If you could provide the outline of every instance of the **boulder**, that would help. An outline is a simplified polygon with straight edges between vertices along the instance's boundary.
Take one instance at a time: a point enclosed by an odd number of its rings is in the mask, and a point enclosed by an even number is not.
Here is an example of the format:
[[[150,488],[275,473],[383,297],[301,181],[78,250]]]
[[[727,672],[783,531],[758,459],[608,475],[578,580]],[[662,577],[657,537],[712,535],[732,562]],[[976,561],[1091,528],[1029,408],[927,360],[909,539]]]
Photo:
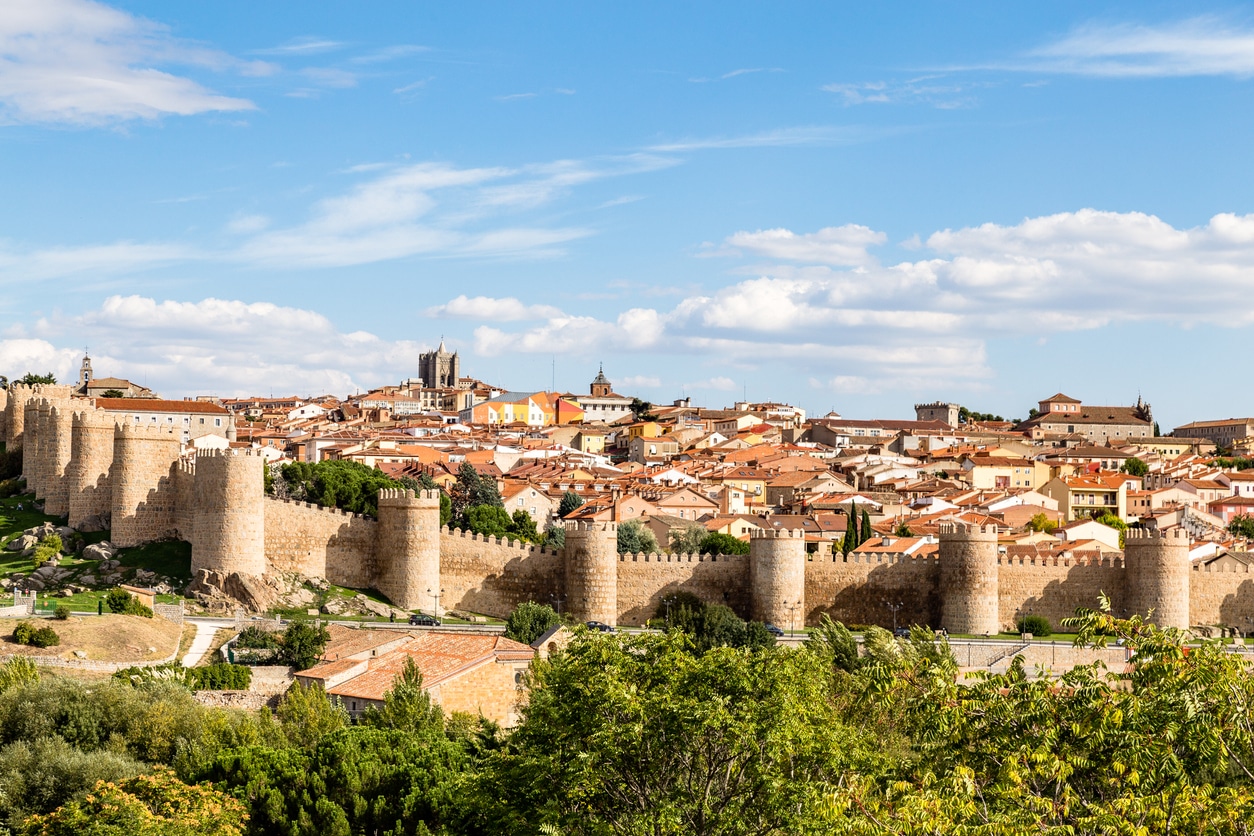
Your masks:
[[[82,553],[83,560],[101,560],[101,569],[113,568],[105,565],[114,563],[112,559],[114,553],[102,543],[86,546]]]
[[[362,603],[362,607],[370,614],[382,617],[388,617],[392,612],[392,607],[387,604],[366,598]]]
[[[35,570],[32,574],[32,578],[38,578],[42,580],[46,580],[56,575],[57,570],[55,566],[51,565],[45,565]]]
[[[41,591],[44,589],[45,585],[44,581],[35,577],[26,580],[23,584],[27,589],[34,591]]]
[[[78,534],[74,529],[67,526],[62,526],[55,529],[55,533],[59,535],[64,540],[65,540]]]
[[[341,598],[332,598],[322,605],[321,609],[324,613],[332,615],[342,615],[349,614],[353,608],[348,600]]]
[[[79,581],[82,585],[89,586],[94,585],[97,581],[96,577],[91,574],[87,574],[80,576]]]
[[[32,534],[26,533],[21,536],[13,539],[7,544],[6,548],[11,551],[21,551],[32,550],[38,545],[39,537]]]

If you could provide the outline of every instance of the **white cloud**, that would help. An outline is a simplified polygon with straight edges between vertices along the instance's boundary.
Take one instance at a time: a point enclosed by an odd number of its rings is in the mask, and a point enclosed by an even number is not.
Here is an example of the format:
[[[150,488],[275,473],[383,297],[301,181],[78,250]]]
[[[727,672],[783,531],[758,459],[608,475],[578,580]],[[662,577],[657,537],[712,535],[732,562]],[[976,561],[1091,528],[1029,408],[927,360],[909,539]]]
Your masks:
[[[325,392],[343,393],[412,375],[424,346],[411,341],[388,341],[366,332],[340,332],[328,318],[311,311],[265,303],[207,299],[197,302],[160,301],[138,296],[112,296],[97,309],[78,316],[46,318],[33,325],[33,337],[0,340],[0,373],[14,377],[30,371],[52,370],[65,380],[75,372],[83,343],[89,345],[97,373],[126,377],[172,397],[208,392],[223,395],[286,393],[313,394]]]
[[[325,67],[309,67],[301,70],[301,75],[307,78],[312,82],[326,88],[339,89],[351,88],[357,86],[357,74],[337,68]]]
[[[726,243],[732,248],[775,259],[844,266],[857,266],[873,264],[875,260],[867,251],[867,247],[884,243],[888,239],[885,234],[860,225],[848,224],[838,227],[828,227],[809,234],[797,234],[783,228],[736,233],[726,239]]]
[[[21,250],[0,246],[0,284],[27,281],[36,281],[88,274],[113,275],[128,273],[201,258],[201,253],[189,247],[178,244],[120,242],[106,245],[75,247],[60,247],[41,250]]]
[[[190,79],[158,69],[157,65],[197,66],[214,70],[231,69],[246,75],[265,75],[274,69],[261,62],[242,62],[226,54],[177,40],[163,26],[89,0],[11,0],[0,15],[0,122],[52,122],[93,125],[136,119],[154,119],[167,114],[188,115],[212,111],[235,111],[256,109],[250,101],[217,94]]]
[[[850,144],[865,141],[873,136],[871,131],[855,126],[804,126],[772,130],[748,135],[724,137],[691,138],[650,145],[647,150],[666,153],[702,150],[765,147],[785,147],[815,145]]]
[[[1223,75],[1247,78],[1254,74],[1254,30],[1212,17],[1199,17],[1155,26],[1091,24],[1079,28],[1059,40],[1032,51],[1025,63],[1009,68],[1059,73],[1114,77],[1212,76]]]
[[[1254,216],[1217,215],[1203,226],[1180,230],[1152,215],[1085,210],[1024,220],[1012,226],[992,224],[933,233],[925,242],[935,257],[885,266],[869,263],[841,270],[820,262],[857,259],[831,256],[829,241],[818,233],[736,233],[727,240],[752,243],[747,249],[789,261],[766,269],[767,275],[742,280],[710,293],[687,296],[669,310],[634,308],[609,319],[563,313],[516,332],[484,326],[476,331],[475,350],[488,355],[516,352],[585,354],[591,350],[699,355],[746,366],[782,365],[809,373],[823,387],[839,391],[885,391],[895,388],[929,389],[942,378],[957,388],[982,386],[990,376],[984,342],[989,337],[1047,336],[1061,332],[1095,329],[1114,323],[1156,321],[1168,326],[1254,324]],[[884,241],[880,233],[854,226],[858,240]]]
[[[739,388],[737,382],[726,376],[717,376],[706,379],[683,384],[686,389],[711,389],[719,391],[733,391]]]
[[[659,377],[648,375],[630,375],[621,378],[613,383],[619,390],[626,390],[630,388],[658,388],[662,386],[662,382]]]
[[[280,45],[264,49],[254,50],[254,54],[285,56],[319,54],[341,49],[346,45],[341,42],[314,36],[301,36]]]
[[[270,223],[270,219],[264,215],[254,214],[238,215],[227,224],[227,230],[233,233],[242,234],[254,234],[266,229]]]
[[[469,297],[461,295],[442,305],[431,307],[426,311],[426,315],[434,317],[460,318],[502,322],[507,321],[546,319],[561,315],[561,310],[547,305],[525,305],[515,297],[495,298],[483,296]]]
[[[904,103],[909,104],[920,103],[930,105],[939,109],[954,109],[970,107],[977,103],[971,92],[977,88],[988,87],[988,82],[955,81],[943,75],[930,75],[898,81],[879,81],[856,83],[833,83],[822,86],[822,90],[836,94],[844,105]]]

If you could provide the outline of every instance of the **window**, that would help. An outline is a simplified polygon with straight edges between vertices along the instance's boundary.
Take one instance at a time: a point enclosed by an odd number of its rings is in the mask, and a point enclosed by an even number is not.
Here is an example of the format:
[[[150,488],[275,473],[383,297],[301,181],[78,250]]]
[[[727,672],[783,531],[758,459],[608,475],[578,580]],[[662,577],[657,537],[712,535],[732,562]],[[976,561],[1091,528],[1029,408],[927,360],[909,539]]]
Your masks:
[[[199,420],[199,424],[202,425],[204,425],[205,424],[205,420],[202,416]]]
[[[220,427],[221,425],[221,418],[215,418],[214,421],[214,426],[216,427]]]
[[[517,505],[521,507],[524,503],[524,499],[521,497],[519,497],[516,502]]]

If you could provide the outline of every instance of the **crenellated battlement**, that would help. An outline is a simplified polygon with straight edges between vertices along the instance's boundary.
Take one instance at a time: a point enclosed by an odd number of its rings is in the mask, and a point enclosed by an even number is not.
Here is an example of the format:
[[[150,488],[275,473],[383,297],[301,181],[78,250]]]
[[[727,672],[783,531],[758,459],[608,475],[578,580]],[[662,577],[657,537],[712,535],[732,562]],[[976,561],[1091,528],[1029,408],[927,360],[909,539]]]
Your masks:
[[[1096,567],[1121,570],[1125,567],[1122,555],[1110,555],[1097,552],[1066,555],[1008,556],[1000,554],[997,561],[1000,566],[1015,567],[1060,567],[1064,568],[1075,567]]]
[[[571,521],[569,520],[564,522],[564,526],[567,532],[590,532],[594,531],[611,532],[617,532],[617,523],[612,521],[599,521],[577,520]]]
[[[619,553],[619,562],[633,562],[663,564],[686,563],[711,563],[735,561],[743,561],[747,560],[747,555],[739,555],[691,553]]]
[[[999,528],[994,524],[983,525],[970,524],[952,521],[948,521],[939,523],[938,530],[941,535],[953,538],[980,539],[997,539]]]
[[[756,529],[749,532],[750,540],[804,539],[805,535],[804,530],[798,529],[794,530],[785,528],[775,529]]]
[[[314,503],[286,498],[282,498],[267,496],[264,498],[270,502],[281,503],[287,505],[306,508],[328,514],[336,515],[353,519],[366,520],[371,520],[372,518],[368,516],[351,512],[340,508],[330,508]]]
[[[181,431],[172,425],[150,424],[138,424],[122,422],[115,425],[115,437],[130,440],[174,441],[181,445]]]
[[[1179,545],[1179,544],[1190,545],[1190,536],[1184,529],[1176,528],[1165,531],[1154,529],[1129,528],[1125,533],[1125,544],[1130,543],[1140,544],[1154,542],[1166,542]]]

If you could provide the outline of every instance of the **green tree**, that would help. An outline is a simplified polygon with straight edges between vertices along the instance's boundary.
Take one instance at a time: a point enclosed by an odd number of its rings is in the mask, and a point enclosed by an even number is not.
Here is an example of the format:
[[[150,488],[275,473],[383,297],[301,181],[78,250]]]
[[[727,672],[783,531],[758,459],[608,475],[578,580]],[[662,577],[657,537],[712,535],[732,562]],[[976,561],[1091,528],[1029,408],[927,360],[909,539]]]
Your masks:
[[[1119,532],[1119,546],[1121,549],[1125,547],[1126,532],[1128,528],[1128,524],[1118,516],[1109,512],[1105,512],[1101,516],[1096,517],[1096,521],[1102,524],[1115,529]]]
[[[124,394],[121,390],[115,389],[108,389],[102,393],[100,397],[112,399],[123,398]]]
[[[1248,539],[1254,539],[1254,516],[1246,515],[1235,515],[1228,525],[1228,530],[1231,534]]]
[[[348,725],[350,717],[337,697],[329,697],[320,684],[302,685],[298,683],[289,687],[275,710],[275,716],[290,745],[300,749],[312,751],[324,736]]]
[[[633,397],[630,407],[632,413],[635,421],[656,421],[659,417],[652,412],[653,408],[653,404],[647,401],[644,401],[637,397]]]
[[[317,503],[325,507],[332,507],[363,515],[378,516],[378,490],[402,488],[402,483],[388,477],[379,470],[349,460],[324,460],[316,463],[294,462],[283,465],[278,471],[293,498]]]
[[[912,531],[908,523],[904,519],[899,521],[894,530],[894,535],[898,537],[912,537],[913,535]]]
[[[56,384],[56,379],[53,373],[49,372],[42,375],[34,373],[27,372],[23,377],[19,379],[18,383],[29,386],[44,384]]]
[[[485,536],[491,536],[504,537],[511,532],[513,520],[504,508],[492,505],[476,505],[468,508],[465,515],[465,528],[471,532]]]
[[[680,554],[692,554],[700,552],[701,545],[708,533],[704,527],[694,522],[680,528],[672,529],[670,535],[670,552]]]
[[[617,549],[619,553],[635,554],[644,553],[653,553],[658,551],[658,545],[654,534],[638,520],[629,520],[618,524],[617,530]]]
[[[563,494],[559,503],[558,516],[564,518],[584,504],[583,498],[571,490],[567,490]]]
[[[292,621],[284,631],[280,654],[281,661],[299,671],[308,669],[317,663],[322,655],[330,636],[325,626],[315,626],[305,621]]]
[[[529,542],[536,542],[539,538],[535,520],[529,513],[522,509],[516,509],[512,515],[509,532],[514,538]]]
[[[1038,532],[1052,533],[1057,527],[1058,523],[1042,512],[1034,515],[1029,521],[1027,525],[1030,530]]]
[[[558,523],[552,523],[545,528],[543,543],[544,546],[554,549],[561,549],[565,547],[566,532],[564,526]]]
[[[874,532],[872,528],[868,510],[864,507],[861,512],[861,522],[859,532],[859,545],[868,541],[873,536]]]
[[[1142,477],[1146,476],[1149,471],[1148,465],[1144,461],[1137,457],[1131,457],[1125,461],[1121,468],[1122,472],[1133,476]]]
[[[50,813],[78,794],[92,788],[99,781],[111,781],[129,777],[144,771],[144,765],[125,754],[106,750],[82,751],[54,735],[29,741],[19,740],[0,748],[0,814],[9,826],[18,829],[25,818],[32,815]]]
[[[858,527],[858,511],[856,506],[856,502],[852,502],[846,518],[846,529],[841,550],[846,556],[860,545]]]
[[[531,644],[550,629],[562,623],[562,617],[550,606],[529,601],[521,603],[513,609],[506,622],[505,637],[526,644]]]
[[[760,622],[744,622],[729,607],[719,604],[707,604],[689,592],[681,591],[664,596],[660,601],[654,617],[654,623],[661,622],[669,629],[678,631],[688,635],[696,652],[703,653],[715,647],[736,647],[756,649],[775,645],[775,639]]]
[[[819,624],[811,632],[805,643],[807,649],[825,661],[835,670],[851,673],[855,671],[861,666],[858,645],[855,637],[841,622],[832,620],[825,612],[820,618]]]
[[[229,795],[207,786],[189,786],[178,779],[169,769],[159,769],[152,773],[112,783],[99,782],[86,797],[69,802],[49,815],[32,817],[22,832],[28,836],[242,836],[247,818],[244,806]]]
[[[589,635],[579,637],[561,654],[533,668],[529,700],[509,748],[490,759],[478,784],[482,833],[677,834],[736,836],[751,834],[820,833],[834,820],[831,791],[864,733],[844,723],[835,710],[820,660],[811,653],[777,650],[749,653],[733,648],[717,648],[699,656],[689,653],[681,633],[624,637]]]
[[[751,546],[745,541],[726,533],[720,532],[709,532],[701,539],[697,551],[702,554],[726,554],[730,555],[737,554],[748,554]]]
[[[39,670],[33,661],[26,657],[20,656],[14,656],[0,667],[0,695],[12,688],[29,684],[37,684],[40,679]]]
[[[105,604],[111,613],[130,615],[136,615],[149,618],[153,617],[153,611],[142,603],[132,594],[121,588],[115,588],[106,593]]]
[[[380,707],[370,706],[362,717],[363,724],[385,729],[394,729],[429,737],[442,735],[444,728],[444,716],[441,708],[434,704],[422,685],[422,675],[414,660],[407,656],[401,673],[394,678],[392,687],[384,696],[384,705]]]

